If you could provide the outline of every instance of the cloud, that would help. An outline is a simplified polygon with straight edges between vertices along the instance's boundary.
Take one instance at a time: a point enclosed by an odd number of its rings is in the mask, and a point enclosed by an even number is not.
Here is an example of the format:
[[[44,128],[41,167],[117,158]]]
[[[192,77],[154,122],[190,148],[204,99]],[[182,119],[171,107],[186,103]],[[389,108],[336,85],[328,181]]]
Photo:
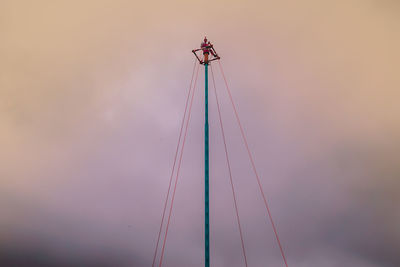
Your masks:
[[[213,41],[220,55],[255,159],[290,266],[398,266],[400,241],[398,204],[399,108],[397,103],[400,81],[398,76],[399,48],[397,5],[389,1],[340,1],[329,3],[308,0],[302,2],[216,1],[207,10],[208,18],[204,21],[204,7],[185,1],[147,3],[96,1],[19,3],[7,0],[1,3],[0,33],[3,37],[0,46],[0,211],[0,266],[150,266],[152,258],[181,118],[194,59],[190,53],[205,34]],[[200,74],[166,249],[164,266],[199,266],[203,260],[203,78]],[[218,69],[216,64],[213,70],[216,75],[245,239],[250,266],[282,266],[282,260],[263,206]],[[215,107],[214,94],[210,91],[211,175],[211,221],[212,261],[215,266],[243,266],[243,261]]]

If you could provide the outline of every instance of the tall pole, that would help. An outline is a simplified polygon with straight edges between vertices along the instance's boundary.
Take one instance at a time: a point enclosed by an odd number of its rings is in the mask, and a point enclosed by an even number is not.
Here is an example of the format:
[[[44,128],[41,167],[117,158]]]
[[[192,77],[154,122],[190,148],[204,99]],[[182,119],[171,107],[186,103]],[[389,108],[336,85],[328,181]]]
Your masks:
[[[210,236],[209,229],[209,135],[208,112],[208,63],[206,60],[205,65],[205,267],[210,267],[210,244],[209,240]]]
[[[209,135],[208,112],[208,66],[210,61],[219,60],[220,58],[216,52],[212,44],[205,37],[200,48],[192,50],[200,64],[204,64],[205,68],[205,127],[204,125],[205,137],[204,139],[205,143],[205,205],[205,267],[210,267],[210,242],[209,219]],[[202,51],[204,56],[201,60],[197,53],[198,51]]]

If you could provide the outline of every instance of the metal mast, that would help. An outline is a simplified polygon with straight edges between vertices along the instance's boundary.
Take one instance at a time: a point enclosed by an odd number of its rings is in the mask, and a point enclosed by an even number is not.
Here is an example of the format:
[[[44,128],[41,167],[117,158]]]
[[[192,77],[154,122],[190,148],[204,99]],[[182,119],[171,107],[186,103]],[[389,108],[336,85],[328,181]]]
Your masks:
[[[210,257],[209,234],[209,135],[208,112],[208,61],[205,64],[205,123],[204,127],[205,131],[205,184],[205,266],[208,267],[210,266]]]
[[[210,242],[209,219],[209,135],[208,112],[208,66],[210,61],[216,60],[220,59],[212,45],[205,37],[200,49],[192,50],[198,60],[200,64],[204,64],[205,68],[205,123],[204,127],[205,135],[204,141],[205,141],[205,201],[205,267],[210,267]],[[196,52],[202,50],[204,56],[203,60],[199,58]]]

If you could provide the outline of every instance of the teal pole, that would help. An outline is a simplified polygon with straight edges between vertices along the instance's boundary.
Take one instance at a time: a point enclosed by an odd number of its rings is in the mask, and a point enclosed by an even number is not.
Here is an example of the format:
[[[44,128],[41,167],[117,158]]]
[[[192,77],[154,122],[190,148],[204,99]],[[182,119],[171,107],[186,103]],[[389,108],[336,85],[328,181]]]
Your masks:
[[[209,230],[209,136],[208,113],[208,63],[205,63],[205,267],[210,267],[210,246],[209,239],[210,235]]]

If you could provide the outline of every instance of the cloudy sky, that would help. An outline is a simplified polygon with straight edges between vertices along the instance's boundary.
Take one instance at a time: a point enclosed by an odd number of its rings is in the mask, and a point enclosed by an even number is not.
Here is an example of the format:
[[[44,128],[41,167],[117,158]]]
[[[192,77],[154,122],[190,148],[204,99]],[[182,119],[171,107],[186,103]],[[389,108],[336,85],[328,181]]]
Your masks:
[[[400,3],[394,0],[214,1],[38,1],[0,0],[0,265],[5,267],[74,266],[134,267],[151,266],[164,201],[194,60],[191,50],[197,48],[205,34],[213,42],[219,54],[243,123],[280,236],[290,266],[309,267],[379,267],[400,266],[400,68]],[[195,96],[193,109],[163,264],[170,267],[203,266],[203,133],[204,91],[198,90]],[[235,182],[249,266],[284,266],[243,144],[216,64],[215,72]],[[213,93],[210,97],[211,189],[211,266],[244,266]],[[204,75],[200,69],[198,88],[202,89]]]

